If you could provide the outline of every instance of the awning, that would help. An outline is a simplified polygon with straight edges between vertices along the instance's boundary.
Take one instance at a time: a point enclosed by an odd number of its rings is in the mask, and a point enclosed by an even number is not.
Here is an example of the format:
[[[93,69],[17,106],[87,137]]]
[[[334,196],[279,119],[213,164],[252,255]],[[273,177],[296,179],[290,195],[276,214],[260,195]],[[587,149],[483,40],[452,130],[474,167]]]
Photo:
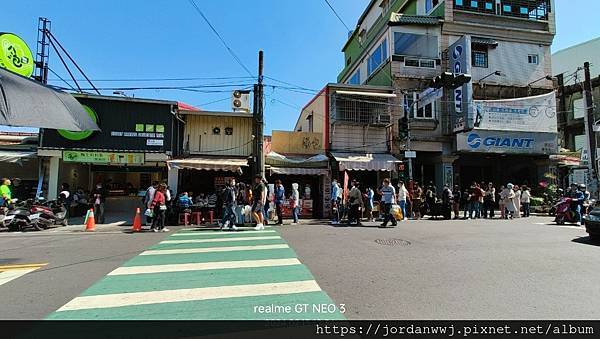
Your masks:
[[[375,171],[394,171],[397,164],[403,162],[390,154],[350,153],[332,153],[332,155],[339,164],[339,169],[342,171],[347,170],[352,171],[352,170]]]
[[[219,171],[225,171],[242,173],[242,167],[248,166],[247,159],[231,158],[190,158],[186,159],[182,159],[167,161],[168,169],[191,169],[196,170]]]
[[[352,91],[338,90],[334,93],[341,95],[348,95],[367,96],[372,97],[389,98],[393,98],[397,97],[397,95],[392,93],[384,93],[378,92],[380,93],[374,92],[366,92]]]
[[[322,168],[300,168],[288,167],[290,168],[282,167],[270,167],[271,174],[290,175],[328,175],[328,169]]]
[[[495,40],[487,38],[473,37],[472,37],[471,41],[473,45],[474,44],[489,46],[494,47],[494,48],[498,46],[498,42]]]
[[[35,158],[37,156],[36,152],[26,151],[0,151],[0,163],[17,163],[25,159]]]
[[[99,128],[81,104],[69,93],[59,91],[1,68],[0,69],[0,125],[57,129],[63,129],[73,131],[97,131]]]
[[[318,168],[327,167],[329,159],[325,154],[319,154],[310,156],[308,155],[295,155],[297,156],[284,155],[274,152],[269,152],[265,158],[265,163],[272,166],[284,168],[291,167]]]

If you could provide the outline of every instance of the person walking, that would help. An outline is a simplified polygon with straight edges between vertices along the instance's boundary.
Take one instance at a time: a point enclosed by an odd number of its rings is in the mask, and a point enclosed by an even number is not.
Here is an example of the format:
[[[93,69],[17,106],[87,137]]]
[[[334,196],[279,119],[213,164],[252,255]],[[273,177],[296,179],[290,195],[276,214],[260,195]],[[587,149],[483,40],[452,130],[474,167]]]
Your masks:
[[[297,183],[293,183],[292,185],[291,204],[293,221],[292,225],[297,225],[299,222],[300,200],[299,186]]]
[[[407,190],[403,181],[399,181],[398,186],[398,201],[400,208],[402,212],[403,219],[401,220],[408,220],[407,212],[407,208],[408,190]]]
[[[166,194],[167,186],[163,184],[160,184],[155,192],[151,207],[154,213],[154,217],[151,229],[154,232],[168,232],[170,229],[165,228],[166,218],[167,205]]]
[[[460,217],[460,206],[462,198],[462,193],[459,186],[455,184],[452,193],[453,196],[452,201],[452,207],[454,214],[454,219],[459,219]]]
[[[225,188],[225,191],[223,195],[223,209],[224,207],[223,216],[223,221],[221,229],[229,228],[230,230],[235,231],[237,230],[236,223],[236,216],[235,212],[237,199],[236,198],[236,183],[234,178],[231,178]]]
[[[285,190],[283,185],[282,184],[281,180],[276,180],[275,182],[274,193],[274,200],[276,208],[277,221],[277,225],[283,225],[283,221],[282,208],[285,198]]]
[[[418,220],[421,218],[421,212],[423,195],[423,191],[421,187],[420,187],[418,183],[415,183],[412,195],[411,194],[412,209],[414,216],[415,219]]]
[[[263,215],[265,206],[266,198],[266,187],[263,182],[262,177],[259,173],[255,177],[255,184],[252,191],[253,200],[252,211],[253,216],[256,222],[255,230],[264,230],[265,228],[263,223],[264,221]]]
[[[105,206],[106,198],[109,192],[103,187],[102,183],[98,183],[92,194],[93,203],[93,207],[95,218],[98,222],[98,224],[105,224]]]
[[[515,214],[512,216],[515,218],[520,218],[521,216],[521,198],[522,192],[520,188],[520,187],[515,185],[514,188],[514,192],[515,196],[514,196],[513,200],[515,207]]]
[[[452,207],[453,195],[448,185],[444,185],[442,192],[442,215],[445,220],[450,220],[452,217]]]
[[[506,218],[508,219],[512,219],[516,211],[516,207],[514,201],[516,195],[513,189],[514,188],[513,184],[509,183],[506,188],[505,200],[505,204],[507,212]]]
[[[392,224],[392,226],[396,226],[397,222],[395,218],[391,212],[392,205],[395,204],[396,191],[394,187],[390,184],[390,180],[386,177],[383,181],[383,184],[378,193],[382,196],[381,201],[383,205],[384,209],[384,218],[383,222],[380,226],[380,228],[386,228],[389,220]]]
[[[143,201],[144,205],[148,211],[152,212],[151,204],[154,198],[155,193],[159,183],[155,181],[147,188]],[[146,213],[146,224],[148,225],[152,225],[153,221],[153,217],[152,213],[148,213],[147,215]]]
[[[501,185],[499,191],[500,191],[499,196],[499,206],[501,220],[506,218],[506,197],[508,192],[504,185]]]
[[[476,219],[480,218],[480,200],[483,196],[481,189],[479,187],[479,183],[478,185],[475,181],[471,186],[470,192],[469,209],[469,218],[467,219]]]
[[[340,219],[341,197],[342,190],[338,183],[336,179],[333,179],[331,187],[331,197],[330,197],[332,212],[332,220],[330,224],[335,225],[339,224]]]
[[[488,218],[493,219],[495,215],[494,211],[495,209],[496,191],[494,185],[490,182],[487,186],[484,197],[483,210],[483,218]]]
[[[531,196],[529,188],[527,186],[523,186],[522,189],[521,198],[521,202],[523,210],[523,217],[528,218],[530,215],[530,210]]]
[[[375,193],[371,187],[368,187],[366,193],[367,204],[366,208],[367,212],[367,217],[368,221],[373,222],[374,220],[373,216],[374,202],[374,197]]]
[[[350,208],[348,219],[348,225],[350,226],[355,222],[357,226],[361,226],[361,223],[359,214],[361,207],[364,207],[364,203],[362,198],[362,194],[359,188],[359,183],[353,179],[352,183],[352,187],[349,193],[348,200],[349,198]]]

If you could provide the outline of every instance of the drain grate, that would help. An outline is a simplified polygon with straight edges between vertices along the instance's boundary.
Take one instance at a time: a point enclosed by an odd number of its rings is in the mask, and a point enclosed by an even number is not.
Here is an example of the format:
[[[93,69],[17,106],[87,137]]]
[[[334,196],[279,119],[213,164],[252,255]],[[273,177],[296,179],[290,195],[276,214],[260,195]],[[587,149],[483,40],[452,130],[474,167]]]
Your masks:
[[[387,246],[407,246],[411,245],[411,242],[405,240],[399,239],[378,239],[374,242],[380,245]]]

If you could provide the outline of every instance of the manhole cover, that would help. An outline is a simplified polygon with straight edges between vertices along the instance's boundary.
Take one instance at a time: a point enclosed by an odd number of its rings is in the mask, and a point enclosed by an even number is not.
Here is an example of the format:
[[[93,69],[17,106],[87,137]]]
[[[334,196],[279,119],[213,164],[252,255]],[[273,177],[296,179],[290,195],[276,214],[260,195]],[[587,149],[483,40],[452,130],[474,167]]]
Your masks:
[[[387,246],[408,246],[412,244],[408,241],[400,239],[379,239],[375,240],[375,242],[380,245]]]

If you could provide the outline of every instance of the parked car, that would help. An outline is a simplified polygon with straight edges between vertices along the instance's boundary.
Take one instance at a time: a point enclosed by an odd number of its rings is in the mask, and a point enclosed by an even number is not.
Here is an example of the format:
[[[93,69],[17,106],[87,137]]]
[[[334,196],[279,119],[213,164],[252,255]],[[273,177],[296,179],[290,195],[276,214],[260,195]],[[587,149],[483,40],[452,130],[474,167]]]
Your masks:
[[[589,235],[591,240],[600,240],[600,208],[594,208],[588,215],[584,217],[584,222],[586,229],[586,231]]]

